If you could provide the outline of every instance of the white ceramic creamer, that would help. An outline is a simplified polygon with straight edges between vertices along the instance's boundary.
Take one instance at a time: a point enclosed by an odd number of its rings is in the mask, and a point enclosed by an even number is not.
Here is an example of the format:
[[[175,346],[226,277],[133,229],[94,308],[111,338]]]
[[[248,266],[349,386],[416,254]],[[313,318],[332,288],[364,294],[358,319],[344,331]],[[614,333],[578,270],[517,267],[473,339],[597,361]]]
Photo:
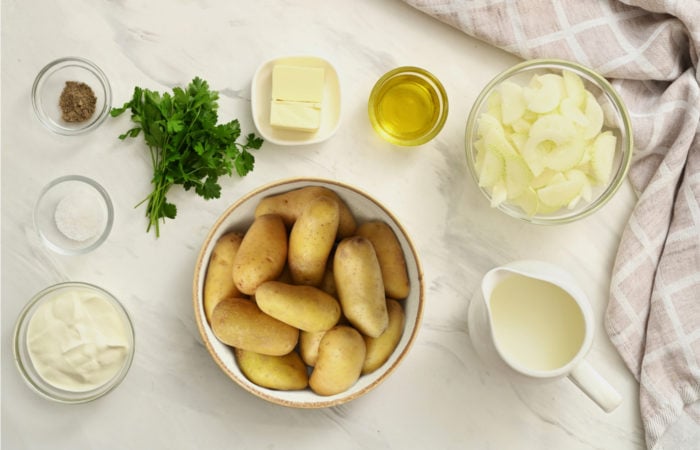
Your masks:
[[[520,380],[535,381],[547,381],[567,376],[606,412],[614,410],[622,401],[620,394],[584,359],[591,346],[593,337],[593,314],[586,295],[578,286],[570,274],[558,267],[546,262],[533,260],[522,260],[492,269],[484,275],[481,286],[469,305],[468,319],[469,335],[478,354],[485,362]]]

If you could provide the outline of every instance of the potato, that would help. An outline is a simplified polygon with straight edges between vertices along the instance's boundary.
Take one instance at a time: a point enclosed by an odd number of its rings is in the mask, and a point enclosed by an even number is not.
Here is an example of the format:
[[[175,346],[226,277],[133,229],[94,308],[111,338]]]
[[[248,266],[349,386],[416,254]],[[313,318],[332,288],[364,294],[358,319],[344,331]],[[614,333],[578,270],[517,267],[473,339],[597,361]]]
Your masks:
[[[326,331],[312,332],[300,331],[299,342],[299,349],[301,358],[307,365],[312,367],[315,366],[318,356],[318,351],[320,343]]]
[[[374,248],[369,240],[360,236],[355,236],[341,241],[336,250],[333,261],[335,282],[343,312],[352,325],[365,335],[377,338],[384,332],[388,325],[388,315],[381,271]]]
[[[333,297],[338,298],[337,294],[337,290],[335,284],[332,260],[333,262],[332,253],[331,255],[325,269],[323,277],[319,288]]]
[[[283,219],[287,226],[290,228],[300,215],[307,204],[313,199],[323,195],[330,196],[338,201],[339,211],[339,226],[338,233],[341,238],[351,236],[355,231],[357,227],[356,221],[351,211],[342,199],[333,190],[320,186],[308,186],[279,194],[267,197],[261,200],[257,206],[255,212],[255,217],[266,214],[279,214]]]
[[[213,332],[220,341],[230,346],[262,354],[279,356],[284,355],[292,351],[298,342],[299,330],[262,312],[254,302],[241,298],[223,299],[213,310],[211,325]]]
[[[223,235],[218,239],[212,251],[207,268],[203,290],[203,304],[207,320],[211,322],[211,315],[215,306],[224,298],[239,297],[242,295],[236,287],[233,279],[233,262],[239,247],[242,240],[242,234],[235,232],[231,232]]]
[[[288,251],[288,264],[295,284],[319,286],[323,278],[328,258],[333,248],[338,230],[339,216],[338,201],[326,195],[312,199],[299,216],[292,227],[289,238]]]
[[[293,284],[293,280],[292,280],[290,271],[289,270],[288,265],[285,265],[285,267],[282,272],[281,275],[274,280],[272,281],[276,281],[289,284]],[[252,295],[248,297],[255,302],[257,305],[257,300],[255,294]]]
[[[366,348],[366,355],[362,371],[362,374],[370,373],[377,369],[386,362],[396,348],[400,340],[403,333],[405,320],[405,314],[402,307],[399,302],[393,299],[387,299],[387,306],[389,317],[389,324],[386,330],[379,337],[375,338],[364,336]]]
[[[311,286],[288,284],[276,281],[269,281],[259,285],[255,295],[258,307],[266,314],[301,330],[314,332],[328,330],[336,324],[341,314],[340,305],[336,299],[319,289]]]
[[[343,392],[353,385],[359,378],[365,358],[366,351],[364,340],[358,331],[351,327],[341,325],[333,328],[325,333],[319,345],[318,359],[309,379],[309,385],[316,394],[327,396]]]
[[[306,388],[308,385],[308,376],[307,369],[299,354],[294,351],[282,356],[274,356],[261,354],[236,348],[234,351],[237,362],[244,375],[252,382],[259,386],[279,390],[297,390]]]
[[[234,260],[233,271],[234,282],[239,291],[245,294],[252,295],[260,284],[266,281],[275,279],[281,275],[286,263],[288,245],[286,229],[281,217],[273,214],[256,217],[244,236]]]
[[[357,231],[357,235],[362,236],[370,240],[374,247],[381,270],[383,279],[386,296],[395,299],[403,299],[407,297],[409,293],[410,287],[405,258],[400,244],[396,236],[390,226],[384,222],[380,221],[371,221],[361,224]]]

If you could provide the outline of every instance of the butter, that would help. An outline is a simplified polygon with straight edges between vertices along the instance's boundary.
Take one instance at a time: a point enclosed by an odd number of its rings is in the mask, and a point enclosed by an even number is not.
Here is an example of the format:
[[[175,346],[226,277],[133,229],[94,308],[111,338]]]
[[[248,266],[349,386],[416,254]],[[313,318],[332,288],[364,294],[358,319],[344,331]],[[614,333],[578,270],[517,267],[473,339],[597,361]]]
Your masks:
[[[272,94],[270,120],[272,126],[283,128],[306,131],[315,131],[320,127],[325,74],[323,68],[317,67],[308,67],[285,65],[274,65],[272,72]]]
[[[323,98],[324,72],[324,68],[314,67],[303,67],[284,65],[277,65],[273,67],[272,78],[272,101],[276,100],[317,103],[321,103]]]
[[[315,131],[320,127],[321,115],[321,107],[320,103],[295,102],[275,100],[271,105],[270,121],[272,126],[305,131]]]

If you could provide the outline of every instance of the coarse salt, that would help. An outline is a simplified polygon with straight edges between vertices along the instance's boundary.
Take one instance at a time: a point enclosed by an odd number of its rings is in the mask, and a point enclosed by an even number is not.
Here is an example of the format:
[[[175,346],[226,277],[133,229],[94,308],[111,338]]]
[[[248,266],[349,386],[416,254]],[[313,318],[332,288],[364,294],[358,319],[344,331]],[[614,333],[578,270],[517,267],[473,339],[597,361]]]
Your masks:
[[[96,193],[89,191],[76,191],[67,195],[61,199],[56,207],[54,217],[56,225],[60,232],[67,238],[76,241],[85,241],[98,235],[105,226],[105,215],[104,206],[98,197]]]

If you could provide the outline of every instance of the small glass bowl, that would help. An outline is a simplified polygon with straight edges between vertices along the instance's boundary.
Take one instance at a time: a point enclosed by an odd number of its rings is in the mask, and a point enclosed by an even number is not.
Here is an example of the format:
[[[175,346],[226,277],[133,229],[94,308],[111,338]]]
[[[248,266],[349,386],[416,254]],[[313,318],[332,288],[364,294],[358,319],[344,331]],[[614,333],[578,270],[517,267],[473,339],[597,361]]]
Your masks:
[[[478,128],[480,115],[487,110],[490,96],[507,80],[525,87],[534,75],[553,73],[561,75],[565,70],[580,76],[585,88],[598,100],[603,112],[603,130],[609,130],[616,136],[616,149],[610,177],[607,184],[593,187],[590,201],[581,200],[570,208],[565,206],[556,211],[544,213],[528,214],[520,207],[506,201],[499,204],[497,208],[508,215],[527,222],[546,225],[572,222],[587,216],[598,210],[613,197],[625,179],[630,166],[633,150],[633,141],[630,117],[623,101],[619,95],[605,78],[589,68],[570,61],[551,59],[539,59],[522,62],[506,70],[498,75],[487,84],[476,99],[467,121],[465,139],[467,162],[474,180],[479,186],[479,175],[477,169],[477,150],[474,143],[478,140]],[[493,200],[488,189],[478,186],[482,193],[489,201]]]
[[[41,192],[34,208],[34,226],[42,242],[50,249],[58,253],[66,255],[75,255],[87,253],[97,248],[105,241],[111,230],[113,222],[114,214],[112,203],[107,191],[97,182],[87,177],[78,175],[68,175],[56,179],[49,183]]]
[[[55,133],[63,135],[75,135],[85,133],[98,127],[107,117],[111,108],[112,96],[111,88],[108,79],[102,70],[89,60],[79,57],[66,57],[54,61],[45,66],[37,75],[32,88],[32,104],[35,112],[42,124]],[[92,88],[97,100],[94,114],[87,120],[80,122],[68,122],[62,119],[62,113],[59,104],[59,99],[67,81],[83,82]]]
[[[41,291],[32,297],[23,309],[18,317],[13,334],[13,352],[16,365],[25,382],[36,392],[46,398],[57,402],[71,404],[88,402],[103,396],[117,387],[123,380],[131,367],[135,350],[135,335],[132,322],[128,313],[121,303],[115,297],[105,290],[92,284],[81,282],[63,282],[51,286]],[[27,344],[27,338],[29,325],[35,313],[42,304],[64,293],[82,291],[96,296],[112,305],[119,320],[125,329],[126,340],[129,346],[126,357],[118,371],[107,381],[94,389],[83,391],[72,391],[57,387],[43,379],[33,364]]]
[[[368,103],[368,111],[370,122],[377,133],[388,142],[401,146],[417,146],[429,142],[441,131],[447,118],[449,106],[446,92],[440,81],[432,74],[424,69],[405,65],[389,71],[378,80],[371,91]]]

